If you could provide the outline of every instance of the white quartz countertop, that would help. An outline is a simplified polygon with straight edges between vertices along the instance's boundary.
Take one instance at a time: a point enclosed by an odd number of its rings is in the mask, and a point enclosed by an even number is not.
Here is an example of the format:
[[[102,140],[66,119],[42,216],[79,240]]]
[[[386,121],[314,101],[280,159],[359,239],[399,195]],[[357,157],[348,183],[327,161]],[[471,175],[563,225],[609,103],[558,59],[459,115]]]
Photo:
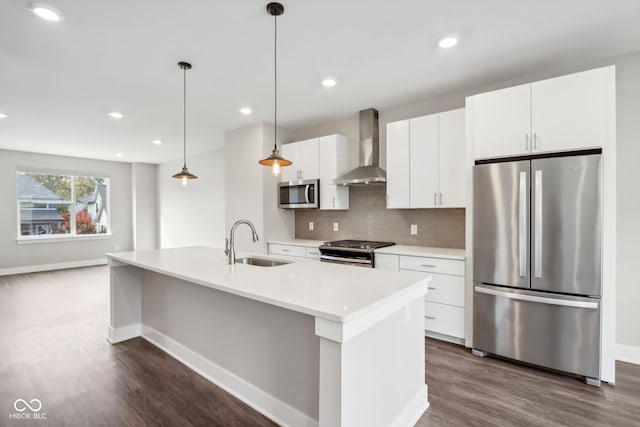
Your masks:
[[[268,243],[299,246],[312,247],[317,247],[325,243],[327,241],[319,240],[297,239],[292,239],[288,240],[269,240]]]
[[[117,261],[222,291],[337,322],[346,323],[393,303],[399,299],[418,298],[426,293],[427,285],[431,278],[423,273],[403,271],[399,272],[354,267],[329,263],[294,262],[276,267],[264,267],[240,264],[228,265],[223,250],[206,247],[187,247],[180,248],[112,253],[106,255],[114,266]],[[257,257],[277,259],[273,256],[253,255]],[[237,252],[237,258],[249,255]]]
[[[426,257],[450,259],[461,260],[465,260],[466,256],[466,251],[462,249],[441,248],[401,245],[394,245],[374,250],[376,254],[382,254],[404,255],[413,256],[422,256]]]
[[[466,256],[466,249],[458,249],[431,247],[414,246],[406,245],[394,245],[384,248],[376,249],[374,253],[399,255],[418,256],[424,256],[428,257],[461,260],[465,260]],[[316,247],[322,245],[326,241],[318,240],[292,239],[287,240],[271,240],[267,243],[301,246],[309,247],[314,246]]]

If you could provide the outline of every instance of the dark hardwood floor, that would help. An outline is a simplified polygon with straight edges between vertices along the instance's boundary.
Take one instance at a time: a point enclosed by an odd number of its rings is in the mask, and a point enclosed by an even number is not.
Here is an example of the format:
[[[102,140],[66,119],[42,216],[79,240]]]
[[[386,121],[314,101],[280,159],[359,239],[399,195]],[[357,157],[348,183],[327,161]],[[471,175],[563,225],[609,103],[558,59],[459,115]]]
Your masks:
[[[113,346],[106,341],[109,304],[109,278],[107,266],[15,276],[0,277],[0,426],[271,426],[276,424],[142,339],[135,339]],[[640,366],[617,363],[617,386],[604,385],[599,389],[593,388],[574,378],[493,358],[478,359],[463,347],[426,339],[426,367],[431,405],[417,426],[640,426]],[[40,399],[42,406],[38,414],[42,419],[16,419],[16,414],[32,414],[28,409],[21,413],[13,407],[16,399]]]

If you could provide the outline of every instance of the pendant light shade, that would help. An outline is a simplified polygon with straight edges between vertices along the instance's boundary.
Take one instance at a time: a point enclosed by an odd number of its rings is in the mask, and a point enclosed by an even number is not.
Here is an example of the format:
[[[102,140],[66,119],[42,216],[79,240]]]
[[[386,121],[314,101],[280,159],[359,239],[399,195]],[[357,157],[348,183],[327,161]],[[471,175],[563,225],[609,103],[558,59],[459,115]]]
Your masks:
[[[280,154],[277,148],[277,16],[284,14],[284,8],[282,4],[274,2],[267,4],[267,12],[274,17],[274,147],[270,156],[259,161],[258,163],[262,165],[272,167],[272,172],[274,176],[279,176],[281,167],[291,166],[292,162],[283,158]]]
[[[187,167],[186,160],[186,71],[192,68],[192,64],[185,62],[179,62],[178,65],[183,71],[183,139],[183,156],[184,161],[182,169],[180,172],[171,177],[183,180],[181,185],[186,186],[189,180],[198,178],[197,176],[189,172]]]

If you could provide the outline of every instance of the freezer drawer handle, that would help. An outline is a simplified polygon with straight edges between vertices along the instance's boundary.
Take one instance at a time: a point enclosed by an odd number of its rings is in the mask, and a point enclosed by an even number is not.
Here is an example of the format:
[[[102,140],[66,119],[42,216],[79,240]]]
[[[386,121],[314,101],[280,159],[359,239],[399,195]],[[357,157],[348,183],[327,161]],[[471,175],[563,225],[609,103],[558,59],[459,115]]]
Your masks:
[[[476,292],[510,299],[517,300],[554,305],[579,308],[592,309],[598,309],[600,303],[594,302],[590,302],[570,300],[547,297],[542,297],[531,295],[521,294],[502,291],[476,286],[475,289]]]

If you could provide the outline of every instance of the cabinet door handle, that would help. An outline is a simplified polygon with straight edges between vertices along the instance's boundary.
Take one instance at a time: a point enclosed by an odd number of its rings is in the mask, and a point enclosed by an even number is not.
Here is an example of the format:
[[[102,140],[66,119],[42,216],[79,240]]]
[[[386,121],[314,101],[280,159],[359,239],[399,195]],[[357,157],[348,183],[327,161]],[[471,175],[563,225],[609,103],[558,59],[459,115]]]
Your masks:
[[[434,206],[437,206],[437,193],[434,193]]]
[[[425,318],[431,320],[436,320],[436,317],[430,316],[426,316],[425,314]]]
[[[438,288],[432,287],[428,287],[428,290],[435,290]]]
[[[439,205],[442,206],[442,193],[439,193]]]
[[[423,264],[420,266],[424,267],[431,268],[436,268],[436,265],[432,265]]]
[[[335,199],[336,201],[335,196],[332,200],[333,206],[334,209],[336,206]]]
[[[387,193],[386,198],[386,205],[388,209],[389,206],[389,196]]]
[[[529,134],[526,134],[525,137],[525,151],[529,151]]]
[[[536,150],[537,150],[537,133],[533,133],[533,149]]]

